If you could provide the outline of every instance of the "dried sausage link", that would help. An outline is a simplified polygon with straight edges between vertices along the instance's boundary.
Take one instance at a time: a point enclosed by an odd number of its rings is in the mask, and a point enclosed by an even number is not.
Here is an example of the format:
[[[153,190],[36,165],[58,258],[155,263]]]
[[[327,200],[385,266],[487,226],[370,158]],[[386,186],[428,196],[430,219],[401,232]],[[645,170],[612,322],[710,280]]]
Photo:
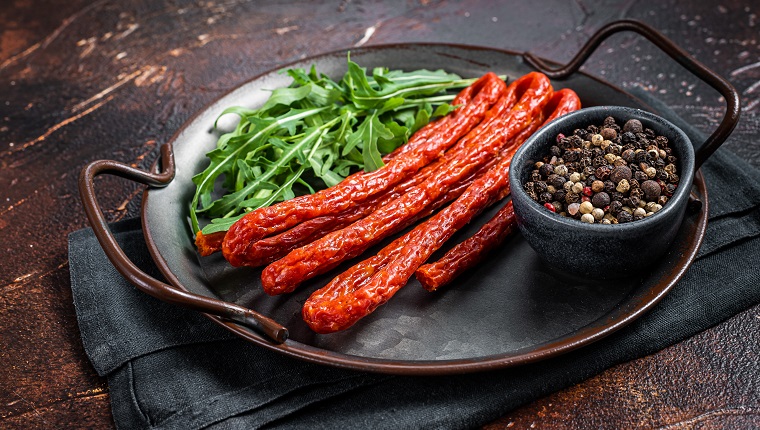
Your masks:
[[[439,157],[443,152],[480,123],[489,108],[504,94],[506,86],[494,73],[487,73],[473,85],[475,90],[465,89],[465,93],[473,96],[470,100],[450,114],[424,127],[419,139],[413,135],[411,149],[393,157],[386,165],[375,171],[352,176],[334,186],[311,195],[300,196],[274,205],[252,211],[232,225],[225,236],[222,248],[225,258],[234,266],[246,265],[246,252],[254,242],[287,229],[303,221],[324,215],[338,213],[385,190],[408,177]]]
[[[483,122],[463,139],[477,135],[480,145],[469,145],[455,158],[418,186],[364,218],[345,228],[332,233],[310,244],[295,250],[262,271],[262,286],[268,294],[279,294],[292,291],[303,281],[333,268],[342,262],[357,255],[397,230],[399,226],[413,218],[452,186],[477,169],[498,152],[505,142],[513,137],[528,125],[533,116],[542,108],[551,92],[551,87],[547,78],[540,73],[532,73],[510,84],[507,90],[507,95],[488,111]],[[517,93],[521,94],[520,101],[510,109]]]
[[[492,250],[504,242],[509,235],[515,230],[514,214],[511,200],[474,235],[460,243],[450,250],[438,261],[420,266],[415,273],[417,279],[425,289],[432,292],[445,285],[465,271],[478,263]]]
[[[384,249],[374,257],[359,264],[357,270],[316,292],[304,305],[303,316],[308,325],[317,332],[327,333],[347,328],[388,300],[404,285],[419,266],[460,228],[466,224],[486,207],[505,196],[509,192],[508,173],[515,148],[502,156],[497,165],[473,183],[457,201]],[[535,124],[528,128],[535,130],[542,124],[545,116],[553,120],[562,109],[556,109],[563,96],[550,98],[551,105],[538,113]],[[517,139],[524,140],[528,135],[523,133]]]
[[[414,175],[398,184],[390,191],[373,197],[355,206],[337,214],[318,217],[304,222],[282,233],[254,242],[247,251],[246,260],[246,265],[255,267],[269,264],[283,257],[296,248],[306,245],[332,232],[345,227],[376,210],[391,201],[400,197],[456,157],[468,145],[476,145],[481,134],[473,134],[472,139],[462,139],[445,153],[443,157],[426,166]],[[199,245],[199,250],[206,246],[207,240]],[[456,196],[460,194],[465,189],[461,189]],[[446,201],[456,198],[450,196]],[[486,170],[481,169],[480,173]]]
[[[429,291],[434,291],[450,282],[463,272],[479,263],[490,251],[501,245],[515,229],[515,219],[512,204],[510,201],[474,235],[449,250],[442,258],[435,262],[423,265],[416,270],[415,276],[425,289]],[[545,125],[557,117],[580,108],[580,100],[572,90],[564,89],[556,92],[547,106],[548,115]]]

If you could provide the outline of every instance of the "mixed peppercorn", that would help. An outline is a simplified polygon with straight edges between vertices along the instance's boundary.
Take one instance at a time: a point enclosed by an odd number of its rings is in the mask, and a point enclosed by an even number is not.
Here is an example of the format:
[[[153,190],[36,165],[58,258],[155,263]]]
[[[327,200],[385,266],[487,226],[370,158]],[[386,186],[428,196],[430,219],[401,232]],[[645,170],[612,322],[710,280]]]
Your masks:
[[[529,196],[553,212],[589,223],[616,224],[639,220],[661,210],[676,190],[679,180],[676,166],[677,160],[665,136],[657,136],[652,129],[645,128],[638,119],[628,120],[621,129],[613,117],[607,117],[602,125],[590,125],[584,129],[576,129],[570,137],[560,133],[549,153],[537,163],[524,187]]]

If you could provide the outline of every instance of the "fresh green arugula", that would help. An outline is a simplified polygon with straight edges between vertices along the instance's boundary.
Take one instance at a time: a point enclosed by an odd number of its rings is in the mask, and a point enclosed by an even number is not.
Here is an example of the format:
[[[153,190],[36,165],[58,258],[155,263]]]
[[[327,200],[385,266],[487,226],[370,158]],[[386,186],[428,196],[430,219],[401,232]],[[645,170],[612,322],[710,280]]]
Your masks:
[[[383,166],[382,154],[388,153],[406,142],[412,134],[435,117],[445,115],[456,107],[447,103],[456,96],[450,90],[467,86],[476,81],[441,71],[418,70],[409,72],[376,68],[369,73],[348,57],[348,71],[338,83],[314,69],[289,69],[285,71],[294,81],[287,87],[275,89],[264,105],[257,109],[233,107],[224,110],[219,117],[233,113],[239,117],[237,127],[219,137],[216,148],[207,154],[210,162],[205,170],[192,178],[197,188],[190,204],[190,216],[194,232],[200,231],[199,215],[211,220],[203,229],[204,234],[227,230],[232,224],[249,211],[338,183],[351,173],[358,170],[372,171]],[[219,187],[225,191],[224,195],[215,200]]]

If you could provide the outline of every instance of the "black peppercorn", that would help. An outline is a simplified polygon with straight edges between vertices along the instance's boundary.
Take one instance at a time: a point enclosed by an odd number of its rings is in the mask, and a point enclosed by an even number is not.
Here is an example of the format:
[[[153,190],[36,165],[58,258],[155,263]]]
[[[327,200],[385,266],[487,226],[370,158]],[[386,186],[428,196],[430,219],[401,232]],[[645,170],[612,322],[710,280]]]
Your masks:
[[[632,176],[632,170],[627,166],[616,166],[611,172],[609,177],[612,182],[617,183],[624,179],[626,180],[630,180]]]
[[[630,213],[620,210],[617,214],[617,219],[619,223],[625,223],[630,222],[634,219]]]
[[[604,208],[610,204],[610,196],[606,192],[602,191],[595,194],[591,199],[593,206],[600,208]]]
[[[638,220],[662,207],[677,188],[679,178],[676,170],[677,160],[665,137],[657,135],[652,129],[644,128],[640,120],[632,119],[627,121],[623,127],[619,126],[612,117],[607,117],[602,124],[591,124],[575,130],[570,135],[558,134],[554,143],[540,161],[536,162],[529,179],[523,186],[531,198],[557,213],[578,219],[583,215],[586,222],[598,222],[603,224],[622,223]]]
[[[554,167],[554,166],[548,163],[544,163],[539,169],[539,173],[543,176],[546,177],[553,173]]]
[[[614,129],[607,127],[606,127],[601,130],[601,134],[604,139],[607,140],[613,140],[617,137],[617,133]]]
[[[660,186],[655,181],[651,180],[646,180],[641,184],[641,188],[644,193],[645,199],[649,201],[657,201],[662,191]]]
[[[671,197],[673,193],[674,193],[676,189],[676,185],[672,184],[668,183],[670,184],[666,184],[665,189],[665,195],[669,197]]]
[[[634,133],[628,132],[624,132],[622,136],[622,142],[626,144],[630,144],[635,142],[636,141],[636,137]]]
[[[624,124],[623,128],[624,132],[639,133],[643,132],[643,127],[641,122],[639,120],[635,119],[630,119]]]

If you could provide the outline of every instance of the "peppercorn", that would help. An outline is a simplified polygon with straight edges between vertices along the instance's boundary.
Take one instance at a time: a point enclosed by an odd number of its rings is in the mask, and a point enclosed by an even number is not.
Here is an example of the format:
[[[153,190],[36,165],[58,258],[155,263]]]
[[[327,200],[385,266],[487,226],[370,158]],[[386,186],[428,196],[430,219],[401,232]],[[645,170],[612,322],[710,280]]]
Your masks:
[[[603,208],[611,205],[610,197],[608,193],[602,191],[597,193],[593,196],[591,201],[593,205],[598,208]]]
[[[612,140],[616,138],[617,136],[617,132],[613,129],[609,127],[606,127],[601,130],[601,134],[604,139],[607,140]]]
[[[556,175],[555,177],[551,179],[551,185],[553,186],[557,189],[562,189],[566,180],[565,178],[559,175]]]
[[[641,122],[639,120],[635,119],[630,119],[624,124],[623,129],[624,132],[639,133],[643,132],[643,127]]]
[[[581,200],[580,199],[580,195],[574,192],[568,192],[565,196],[565,202],[568,204],[576,203]]]
[[[591,215],[592,219],[586,216],[586,221],[612,224],[640,219],[655,213],[653,209],[660,208],[675,190],[680,179],[676,171],[676,159],[664,136],[657,136],[652,129],[645,128],[638,119],[630,119],[621,128],[612,117],[606,117],[603,124],[590,124],[585,127],[574,130],[572,135],[557,134],[556,144],[551,145],[546,156],[534,164],[530,179],[524,186],[530,197],[546,205],[548,210],[578,219],[583,215]]]
[[[584,213],[581,217],[581,221],[584,222],[588,223],[593,224],[595,220],[594,216],[589,213],[585,214]]]
[[[618,222],[621,223],[625,223],[630,222],[633,220],[633,216],[629,213],[622,210],[618,212],[616,217]]]
[[[609,212],[614,215],[616,215],[621,210],[623,206],[621,202],[619,201],[611,201],[609,205]]]
[[[632,178],[632,174],[631,169],[627,166],[617,166],[611,171],[609,179],[615,183],[618,183],[623,180],[629,180]]]
[[[579,209],[582,214],[587,214],[591,213],[594,208],[593,203],[587,201],[582,203],[581,204]]]
[[[605,165],[598,167],[595,171],[595,176],[599,179],[603,181],[608,178],[611,172],[611,168],[606,165]]]
[[[594,208],[591,213],[596,221],[601,221],[604,216],[604,212],[603,209],[599,208]]]
[[[661,188],[657,182],[650,180],[646,180],[641,184],[641,188],[644,194],[645,199],[651,201],[656,201],[659,197],[661,193]]]
[[[671,197],[673,193],[674,193],[676,189],[676,185],[672,184],[668,183],[670,184],[666,184],[665,189],[665,195],[669,197]]]
[[[550,163],[546,163],[539,167],[539,172],[542,176],[546,177],[552,174],[554,170],[554,166]]]
[[[556,211],[553,205],[552,204],[547,202],[546,204],[545,202],[543,206],[550,210],[550,211],[554,212]]]

